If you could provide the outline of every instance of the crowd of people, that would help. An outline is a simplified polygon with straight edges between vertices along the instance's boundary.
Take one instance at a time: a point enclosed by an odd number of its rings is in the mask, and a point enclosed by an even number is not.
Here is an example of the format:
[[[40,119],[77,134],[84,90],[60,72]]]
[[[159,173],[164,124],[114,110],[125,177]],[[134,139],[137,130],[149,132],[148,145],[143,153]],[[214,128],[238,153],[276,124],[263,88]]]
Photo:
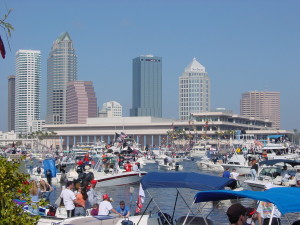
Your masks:
[[[67,212],[68,217],[80,216],[93,215],[91,216],[102,215],[109,215],[110,213],[114,213],[121,217],[128,217],[130,214],[130,209],[126,206],[124,201],[120,201],[120,205],[115,209],[111,204],[113,201],[111,197],[107,194],[102,195],[102,199],[101,201],[95,191],[95,187],[98,181],[92,179],[89,184],[84,185],[77,182],[69,181],[67,182],[66,187],[61,193],[58,201],[62,201],[63,204]]]

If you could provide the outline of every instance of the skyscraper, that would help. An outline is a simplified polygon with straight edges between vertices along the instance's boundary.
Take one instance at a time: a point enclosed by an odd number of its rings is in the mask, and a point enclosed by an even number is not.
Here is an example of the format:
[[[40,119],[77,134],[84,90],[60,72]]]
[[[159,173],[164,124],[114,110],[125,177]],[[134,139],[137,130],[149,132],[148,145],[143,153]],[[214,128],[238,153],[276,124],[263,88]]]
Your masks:
[[[182,74],[179,78],[179,119],[186,120],[190,119],[190,113],[197,113],[206,112],[210,111],[210,79],[205,71],[205,67],[200,64],[194,57],[193,61],[187,66]]]
[[[51,51],[49,54],[47,65],[47,111],[46,124],[66,124],[66,94],[67,82],[77,80],[77,59],[71,38],[67,32],[65,32],[54,41]]]
[[[247,116],[256,118],[261,119],[267,119],[272,122],[272,127],[278,129],[280,128],[280,94],[279,92],[257,91],[249,91],[251,92],[243,93],[240,102],[240,112],[242,116]]]
[[[66,102],[66,120],[67,124],[82,124],[86,123],[86,119],[93,117],[98,117],[97,112],[97,99],[94,90],[92,81],[72,81],[67,83]]]
[[[132,102],[132,108],[130,111],[130,116],[145,116],[162,117],[162,58],[151,55],[145,55],[133,59],[133,87],[132,95],[133,93]]]
[[[16,133],[28,133],[32,132],[28,129],[28,121],[33,120],[40,120],[40,83],[41,61],[41,52],[37,50],[19,50],[16,54],[16,85],[15,102],[16,106],[15,111],[15,127]]]
[[[15,129],[15,76],[13,75],[9,76],[8,77],[8,131],[16,130]]]

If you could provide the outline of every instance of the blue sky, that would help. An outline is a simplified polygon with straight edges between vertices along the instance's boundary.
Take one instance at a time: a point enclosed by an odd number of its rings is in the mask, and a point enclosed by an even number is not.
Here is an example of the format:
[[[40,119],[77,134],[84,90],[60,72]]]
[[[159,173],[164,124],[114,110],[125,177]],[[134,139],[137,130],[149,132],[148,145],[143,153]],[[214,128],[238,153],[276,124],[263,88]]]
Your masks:
[[[178,78],[194,56],[205,67],[211,79],[212,108],[225,107],[239,114],[239,103],[242,93],[255,90],[281,91],[281,128],[286,129],[300,129],[300,94],[299,90],[300,80],[299,58],[300,60],[300,0],[255,0],[249,1],[235,0],[153,0],[149,1],[139,0],[84,0],[0,0],[0,15],[6,14],[6,8],[14,8],[8,20],[15,28],[10,39],[11,50],[10,52],[2,29],[0,33],[7,47],[7,59],[0,59],[0,110],[0,130],[7,131],[7,76],[15,73],[15,52],[20,49],[42,50],[41,93],[41,118],[45,119],[46,107],[46,62],[53,42],[62,32],[69,32],[78,56],[78,79],[93,81],[99,106],[108,101],[113,100],[120,102],[123,106],[123,114],[128,117],[132,99],[132,59],[140,55],[151,54],[162,57],[163,61],[163,116],[167,118],[178,118]]]

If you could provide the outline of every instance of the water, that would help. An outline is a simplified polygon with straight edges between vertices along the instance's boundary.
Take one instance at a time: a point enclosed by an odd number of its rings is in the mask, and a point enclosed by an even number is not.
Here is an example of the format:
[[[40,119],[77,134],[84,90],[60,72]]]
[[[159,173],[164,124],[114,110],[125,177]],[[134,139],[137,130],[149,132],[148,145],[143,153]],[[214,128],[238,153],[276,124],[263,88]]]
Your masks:
[[[97,193],[101,195],[106,193],[115,200],[112,204],[114,208],[119,205],[119,201],[123,200],[131,209],[131,213],[134,214],[139,190],[139,184],[135,184],[133,185],[115,186],[104,188],[96,188]],[[162,211],[172,215],[177,192],[176,189],[148,189],[149,192]],[[194,196],[197,192],[196,190],[186,189],[180,189],[179,191],[184,198],[186,203],[179,196],[177,202],[174,219],[188,214],[188,210],[186,202],[190,208]],[[229,206],[238,200],[228,200],[220,202],[222,203],[207,217],[216,222],[213,224],[224,225],[229,225],[225,211]],[[199,170],[195,162],[196,161],[186,161],[180,162],[184,167],[183,172],[194,172],[207,174],[220,176],[220,174],[207,170]],[[61,185],[53,185],[54,189],[50,196],[50,201],[52,205],[61,193]],[[208,215],[213,207],[212,203],[209,202],[205,204],[195,204],[203,208],[203,216]],[[255,201],[250,199],[241,199],[240,203],[247,207],[255,207]],[[148,164],[142,169],[148,172],[159,171],[156,163],[154,164]],[[153,201],[147,210],[147,213],[151,212],[154,213],[159,211]],[[145,190],[146,197],[143,206],[142,213],[150,200],[149,194]],[[292,215],[288,215],[292,222],[293,221],[300,218],[300,214],[296,214]],[[240,183],[244,189],[250,189],[247,185],[242,182]],[[288,224],[286,219],[282,218],[283,225]],[[133,194],[130,191],[130,187],[134,188]],[[193,207],[193,211],[196,212],[196,207]],[[245,178],[240,177],[241,181]],[[198,216],[202,216],[199,213]]]

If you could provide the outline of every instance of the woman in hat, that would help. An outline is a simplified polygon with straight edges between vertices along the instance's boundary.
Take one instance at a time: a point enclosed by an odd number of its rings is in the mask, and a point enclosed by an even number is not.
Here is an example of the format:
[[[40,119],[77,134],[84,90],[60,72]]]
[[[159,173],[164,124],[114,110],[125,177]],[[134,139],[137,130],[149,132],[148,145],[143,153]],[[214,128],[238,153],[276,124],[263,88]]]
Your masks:
[[[119,215],[121,217],[123,216],[115,210],[112,206],[111,201],[111,199],[108,194],[104,194],[103,196],[103,200],[100,204],[99,206],[99,210],[98,215],[109,215],[110,212],[112,212]]]

